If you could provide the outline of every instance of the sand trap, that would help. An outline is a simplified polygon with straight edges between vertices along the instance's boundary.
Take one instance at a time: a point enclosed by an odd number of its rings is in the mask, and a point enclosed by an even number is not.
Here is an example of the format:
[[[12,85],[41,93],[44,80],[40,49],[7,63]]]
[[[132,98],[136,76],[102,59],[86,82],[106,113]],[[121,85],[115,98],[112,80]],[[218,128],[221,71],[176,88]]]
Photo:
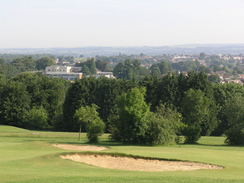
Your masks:
[[[67,150],[71,150],[86,151],[101,151],[106,149],[108,148],[98,146],[86,145],[78,145],[62,144],[54,144],[53,146],[63,149]]]
[[[139,158],[125,157],[119,157],[107,155],[93,155],[83,154],[85,155],[79,154],[74,154],[70,155],[62,155],[61,158],[70,160],[100,167],[105,168],[113,169],[137,171],[145,171],[149,172],[162,171],[176,171],[178,170],[183,171],[187,171],[205,169],[223,169],[223,167],[212,165],[200,163],[189,162],[173,161],[155,160],[151,160]]]

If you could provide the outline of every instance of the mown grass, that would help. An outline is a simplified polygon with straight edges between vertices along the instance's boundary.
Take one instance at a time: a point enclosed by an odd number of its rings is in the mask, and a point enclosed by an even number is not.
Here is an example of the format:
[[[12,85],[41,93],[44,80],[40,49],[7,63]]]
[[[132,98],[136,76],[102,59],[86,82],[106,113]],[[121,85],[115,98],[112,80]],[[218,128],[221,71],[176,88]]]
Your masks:
[[[112,182],[117,183],[127,182],[132,183],[146,183],[150,182],[157,183],[228,183],[244,183],[244,147],[240,147],[228,146],[224,144],[225,137],[204,137],[200,139],[199,144],[193,145],[183,145],[155,146],[146,146],[124,145],[108,141],[108,135],[104,135],[99,145],[107,146],[108,148],[105,152],[117,154],[115,153],[129,154],[137,156],[194,161],[221,165],[225,167],[223,170],[209,170],[187,171],[165,172],[145,172],[133,171],[115,170],[100,168],[59,158],[59,154],[71,152],[71,151],[56,148],[51,145],[53,143],[66,143],[83,144],[87,142],[85,134],[82,134],[82,139],[79,143],[77,133],[49,132],[42,132],[25,130],[12,127],[0,126],[0,183],[82,183],[86,182],[103,183],[108,183]]]

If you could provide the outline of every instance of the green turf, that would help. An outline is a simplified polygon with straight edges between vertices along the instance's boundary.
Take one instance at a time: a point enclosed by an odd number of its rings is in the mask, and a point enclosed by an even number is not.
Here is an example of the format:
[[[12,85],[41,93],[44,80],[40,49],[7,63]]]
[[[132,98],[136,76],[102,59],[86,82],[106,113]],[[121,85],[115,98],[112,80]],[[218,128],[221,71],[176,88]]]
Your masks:
[[[161,172],[147,172],[129,171],[115,170],[100,168],[59,158],[59,154],[70,151],[56,148],[50,145],[53,143],[70,143],[79,144],[77,133],[47,132],[31,131],[20,129],[14,127],[0,126],[0,183],[83,183],[87,182],[96,183],[108,183],[112,182],[117,183],[170,183],[244,183],[244,147],[233,147],[224,145],[224,137],[205,137],[201,138],[198,145],[180,145],[158,146],[143,146],[123,145],[118,143],[110,142],[107,135],[104,135],[100,144],[110,148],[105,152],[114,153],[122,153],[148,157],[197,161],[221,165],[226,168],[222,170],[205,170],[191,171]],[[81,143],[86,143],[86,139],[85,134],[82,134],[82,139]]]

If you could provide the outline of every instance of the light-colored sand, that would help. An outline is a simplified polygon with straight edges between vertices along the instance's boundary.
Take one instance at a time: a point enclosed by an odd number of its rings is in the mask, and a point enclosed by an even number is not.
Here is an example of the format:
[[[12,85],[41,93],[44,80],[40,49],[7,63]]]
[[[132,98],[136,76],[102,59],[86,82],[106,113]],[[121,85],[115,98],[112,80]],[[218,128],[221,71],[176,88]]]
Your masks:
[[[155,160],[149,160],[140,158],[122,157],[118,157],[107,155],[89,155],[74,154],[70,155],[62,155],[61,158],[70,160],[100,167],[112,169],[142,171],[154,172],[157,171],[176,171],[178,170],[183,171],[187,171],[203,169],[222,169],[222,167],[207,164],[190,162],[173,161]]]
[[[54,144],[53,146],[63,149],[68,150],[83,151],[101,151],[106,149],[108,148],[98,146],[86,145],[78,145],[62,144]]]

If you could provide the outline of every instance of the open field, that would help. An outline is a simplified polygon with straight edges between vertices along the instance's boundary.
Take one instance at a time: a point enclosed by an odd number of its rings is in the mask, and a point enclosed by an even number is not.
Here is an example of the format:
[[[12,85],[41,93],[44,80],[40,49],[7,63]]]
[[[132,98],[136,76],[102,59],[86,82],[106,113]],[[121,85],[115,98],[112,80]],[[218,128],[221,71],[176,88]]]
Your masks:
[[[118,153],[123,153],[141,156],[160,158],[195,161],[220,165],[226,167],[221,170],[207,170],[185,171],[161,172],[146,172],[119,170],[114,170],[96,167],[59,158],[61,153],[68,152],[79,152],[77,151],[65,150],[53,146],[52,144],[66,143],[69,144],[79,144],[77,133],[47,132],[30,131],[12,127],[0,126],[0,183],[82,183],[86,182],[105,183],[113,182],[116,183],[132,182],[139,183],[141,182],[146,183],[150,182],[157,183],[231,183],[244,183],[244,147],[232,147],[224,145],[224,137],[205,137],[201,138],[198,145],[180,145],[158,146],[142,146],[124,145],[108,141],[108,135],[104,135],[101,139],[99,146],[104,146],[108,148],[103,152]],[[87,140],[85,134],[82,134],[82,139],[81,143],[85,144]]]

